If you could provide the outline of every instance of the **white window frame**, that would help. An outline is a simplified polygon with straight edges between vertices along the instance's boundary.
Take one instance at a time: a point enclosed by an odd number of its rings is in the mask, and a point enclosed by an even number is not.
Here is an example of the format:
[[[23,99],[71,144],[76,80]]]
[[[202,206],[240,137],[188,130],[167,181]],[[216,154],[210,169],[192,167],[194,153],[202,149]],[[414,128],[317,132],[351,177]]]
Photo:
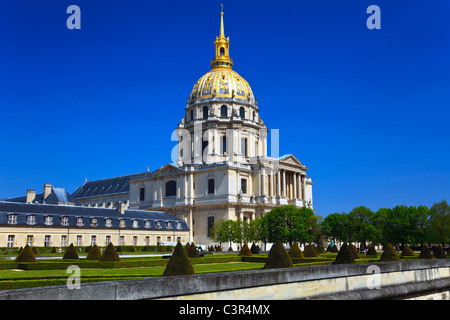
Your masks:
[[[77,217],[76,220],[77,218],[77,223],[76,221],[77,226],[81,227],[84,226],[84,221],[83,217]]]
[[[14,247],[15,243],[15,235],[8,235],[7,238],[7,247]]]
[[[66,247],[67,245],[67,235],[61,235],[61,247]]]
[[[35,225],[36,223],[36,219],[35,215],[28,215],[27,218],[27,224],[30,225]]]
[[[64,226],[69,226],[69,218],[66,216],[62,216],[61,219],[61,225]]]
[[[47,215],[49,216],[45,216],[45,225],[52,225],[53,223],[53,216]]]
[[[8,223],[9,224],[17,224],[17,214],[9,214],[7,215]]]

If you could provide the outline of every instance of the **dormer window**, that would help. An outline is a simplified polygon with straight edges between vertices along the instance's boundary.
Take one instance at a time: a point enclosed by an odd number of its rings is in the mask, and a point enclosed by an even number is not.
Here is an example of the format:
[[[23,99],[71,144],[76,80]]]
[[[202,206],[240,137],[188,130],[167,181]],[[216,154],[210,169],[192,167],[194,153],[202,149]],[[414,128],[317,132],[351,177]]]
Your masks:
[[[111,227],[112,225],[112,219],[110,218],[106,218],[105,221],[106,227]]]
[[[82,227],[84,225],[84,221],[83,217],[77,217],[76,221],[76,225],[80,227]]]
[[[138,228],[138,220],[134,219],[136,220],[133,220],[132,225],[133,228]]]
[[[35,225],[36,223],[35,215],[28,215],[27,218],[27,224],[30,225]]]
[[[52,225],[52,218],[54,217],[50,216],[45,216],[45,222],[44,220],[45,225]]]
[[[172,229],[172,222],[168,221],[166,223],[166,228],[168,229]]]
[[[150,221],[148,220],[144,222],[144,227],[148,229],[151,227]]]
[[[90,221],[91,223],[91,227],[97,227],[97,218],[91,218]]]
[[[69,224],[69,220],[67,216],[63,216],[62,218],[61,216],[61,225],[64,226],[68,226]]]
[[[10,214],[7,216],[8,222],[8,224],[17,224],[17,214]]]
[[[180,222],[176,222],[176,228],[177,230],[181,230],[182,228],[182,223]]]
[[[161,221],[155,221],[155,225],[157,229],[162,229],[162,226]]]

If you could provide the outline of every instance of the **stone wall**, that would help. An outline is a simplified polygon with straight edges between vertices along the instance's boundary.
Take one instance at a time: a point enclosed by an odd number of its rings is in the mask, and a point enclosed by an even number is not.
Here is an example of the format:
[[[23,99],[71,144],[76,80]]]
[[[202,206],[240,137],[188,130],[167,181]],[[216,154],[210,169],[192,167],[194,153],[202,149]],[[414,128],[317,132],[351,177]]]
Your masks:
[[[450,259],[436,260],[417,260],[397,262],[380,262],[369,264],[357,264],[321,266],[235,272],[199,275],[166,277],[85,284],[82,284],[80,289],[69,289],[65,286],[49,287],[3,291],[0,292],[0,299],[77,299],[92,300],[97,299],[110,300],[165,299],[230,299],[234,300],[253,299],[341,299],[388,299],[426,296],[450,290]]]

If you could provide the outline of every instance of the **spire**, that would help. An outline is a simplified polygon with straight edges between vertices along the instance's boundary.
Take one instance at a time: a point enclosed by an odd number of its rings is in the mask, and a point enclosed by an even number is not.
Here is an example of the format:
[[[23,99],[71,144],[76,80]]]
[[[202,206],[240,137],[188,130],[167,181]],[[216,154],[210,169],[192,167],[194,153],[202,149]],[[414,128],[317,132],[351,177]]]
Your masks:
[[[229,55],[229,38],[225,38],[224,29],[223,14],[224,16],[223,9],[223,4],[221,4],[221,14],[220,29],[220,33],[219,37],[216,37],[215,46],[215,58],[211,60],[211,68],[227,68],[231,69],[233,65],[233,61]]]
[[[221,16],[220,31],[220,36],[218,37],[222,38],[225,38],[224,31],[223,15],[223,4],[221,4]]]

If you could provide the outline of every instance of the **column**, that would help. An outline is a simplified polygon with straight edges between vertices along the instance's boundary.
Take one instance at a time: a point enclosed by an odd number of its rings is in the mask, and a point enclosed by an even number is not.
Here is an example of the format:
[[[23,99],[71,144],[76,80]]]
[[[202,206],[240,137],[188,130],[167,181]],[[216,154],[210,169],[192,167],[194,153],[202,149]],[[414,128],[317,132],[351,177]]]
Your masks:
[[[287,198],[286,189],[286,170],[283,170],[283,189],[282,187],[283,192],[283,196]]]
[[[294,191],[293,196],[294,199],[297,199],[297,174],[295,171],[293,174],[293,187]]]
[[[277,173],[277,196],[281,197],[281,174],[280,169]]]
[[[306,201],[305,197],[306,193],[306,176],[302,176],[302,197],[303,201]]]
[[[266,189],[265,182],[266,182],[264,169],[263,168],[261,176],[262,184],[261,195],[265,195],[266,193]]]
[[[275,181],[275,177],[273,173],[273,172],[272,170],[272,175],[270,176],[271,178],[271,194],[272,198],[275,194],[274,195],[275,190],[274,187]]]

